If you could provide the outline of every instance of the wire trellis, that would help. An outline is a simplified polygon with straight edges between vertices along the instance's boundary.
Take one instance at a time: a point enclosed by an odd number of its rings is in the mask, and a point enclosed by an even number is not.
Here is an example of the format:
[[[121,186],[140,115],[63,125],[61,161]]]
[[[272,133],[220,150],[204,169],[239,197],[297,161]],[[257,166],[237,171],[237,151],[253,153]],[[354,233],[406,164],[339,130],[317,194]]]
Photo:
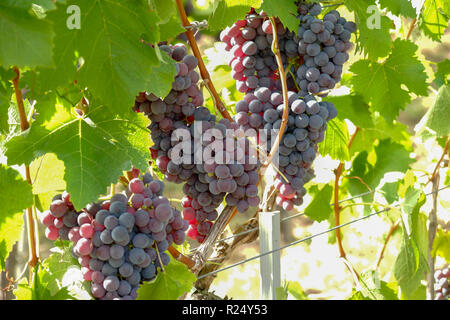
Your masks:
[[[258,227],[255,227],[239,233],[234,234],[230,236],[220,239],[213,243],[219,243],[237,237],[250,233],[259,229]],[[377,192],[377,190],[373,191],[368,191],[355,196],[350,197],[346,199],[340,200],[339,199],[338,203],[342,203],[348,201],[361,197]],[[298,217],[305,215],[305,211],[300,213],[295,214],[285,217],[279,221],[284,222],[292,219]],[[190,250],[191,253],[196,251],[198,247],[197,247]],[[334,203],[331,203],[330,206],[334,206]]]
[[[372,213],[366,216],[361,217],[339,225],[324,231],[315,234],[292,242],[280,247],[275,250],[268,251],[252,257],[213,271],[202,275],[198,276],[198,280],[218,273],[238,266],[262,257],[287,248],[292,246],[309,240],[318,236],[323,235],[341,228],[363,220],[368,219],[368,218],[390,210],[401,205],[401,202],[378,211]],[[441,188],[424,195],[427,196],[439,192],[450,187],[450,184]],[[248,230],[243,234],[250,232],[255,230]],[[290,217],[286,217],[280,221],[282,221]],[[346,198],[345,201],[349,201]]]

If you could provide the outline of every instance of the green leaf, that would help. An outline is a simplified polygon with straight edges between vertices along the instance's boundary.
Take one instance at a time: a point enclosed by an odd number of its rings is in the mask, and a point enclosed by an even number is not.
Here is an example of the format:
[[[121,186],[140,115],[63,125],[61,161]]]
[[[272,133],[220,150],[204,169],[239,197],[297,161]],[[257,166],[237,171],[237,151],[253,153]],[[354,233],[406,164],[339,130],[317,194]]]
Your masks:
[[[194,274],[192,274],[186,266],[180,262],[173,260],[164,268],[165,272],[159,272],[155,280],[151,282],[141,285],[138,290],[138,296],[137,300],[173,300],[177,299],[185,293],[190,291],[193,286],[193,284],[196,279]]]
[[[365,296],[360,292],[362,291],[355,291],[357,290],[353,288],[352,291],[352,295],[346,300],[371,300],[371,299]]]
[[[317,194],[315,194],[310,204],[305,208],[305,214],[313,220],[319,222],[327,219],[332,212],[332,208],[330,205],[332,196],[333,188],[332,186],[327,184],[320,189]]]
[[[166,40],[177,36],[185,31],[182,25],[177,8],[174,1],[156,0],[149,0],[150,9],[155,11],[157,15],[160,20],[158,23],[159,31],[161,40]]]
[[[418,46],[409,41],[397,39],[389,56],[384,62],[379,63],[368,60],[360,60],[353,64],[350,69],[355,75],[351,81],[356,92],[363,96],[366,102],[370,102],[372,111],[378,111],[388,122],[392,122],[398,115],[400,110],[405,108],[406,104],[411,101],[410,93],[414,93],[418,95],[427,95],[427,88],[425,68],[418,59],[415,54]],[[407,87],[409,91],[403,90],[402,85]]]
[[[333,159],[344,161],[350,159],[348,149],[348,145],[349,137],[347,125],[344,121],[335,118],[327,123],[328,126],[325,135],[324,141],[319,144],[319,151],[322,156],[329,155]]]
[[[402,294],[409,298],[413,295],[420,285],[421,281],[425,276],[426,268],[426,262],[423,260],[415,241],[408,236],[405,228],[403,228],[403,237],[402,246],[399,254],[395,262],[393,272],[402,290]]]
[[[21,67],[50,66],[53,64],[52,59],[52,50],[54,33],[50,22],[40,19],[31,13],[31,1],[4,0],[0,2],[0,65],[5,67],[16,66]]]
[[[440,42],[442,36],[445,30],[448,26],[448,20],[450,16],[450,5],[448,1],[444,0],[425,0],[420,16],[419,21],[419,28],[423,31],[425,35],[431,38],[432,40]]]
[[[33,160],[47,153],[53,153],[64,163],[65,169],[64,179],[67,184],[67,190],[71,195],[71,199],[75,207],[82,208],[88,203],[96,200],[99,195],[105,193],[108,186],[118,180],[124,170],[130,170],[132,164],[141,170],[147,167],[149,143],[147,125],[148,120],[140,114],[132,112],[124,113],[120,116],[112,114],[110,108],[92,100],[85,117],[77,117],[67,111],[65,107],[60,104],[56,106],[57,112],[50,121],[41,124],[37,121],[31,128],[7,143],[7,152],[8,162],[18,164],[25,163],[29,164]]]
[[[42,268],[40,265],[37,265],[34,270],[31,286],[28,286],[25,279],[19,283],[17,288],[14,292],[14,294],[18,300],[62,300],[75,299],[69,292],[67,288],[63,287],[52,291],[49,287],[49,283],[42,278],[47,277],[47,270]]]
[[[411,147],[410,135],[407,130],[407,126],[396,121],[391,124],[387,123],[382,116],[376,115],[378,116],[373,116],[373,127],[359,127],[359,130],[354,139],[350,151],[350,155],[363,151],[370,151],[377,140],[390,139],[406,147]]]
[[[240,19],[244,19],[247,12],[249,12],[252,7],[258,9],[261,5],[262,0],[215,0],[213,10],[211,14],[208,18],[208,26],[211,31],[216,31],[221,30],[228,26],[231,26],[235,22]]]
[[[361,294],[371,300],[398,300],[397,293],[389,287],[386,282],[380,280],[376,271],[371,271],[363,273],[360,277]]]
[[[434,83],[439,87],[449,83],[450,79],[449,74],[450,76],[450,62],[449,58],[437,63],[437,69],[435,75]]]
[[[56,69],[50,70],[40,70],[42,78],[49,81],[54,76],[53,86],[58,83],[63,85],[73,82],[74,78],[84,87],[88,87],[94,96],[110,106],[115,112],[120,112],[131,107],[138,92],[149,90],[163,96],[167,95],[170,90],[176,72],[174,62],[165,55],[164,61],[160,63],[157,50],[148,44],[142,42],[143,37],[155,43],[159,42],[159,30],[157,24],[160,20],[154,12],[150,12],[147,0],[128,0],[125,5],[123,1],[115,0],[106,1],[74,0],[69,0],[66,6],[59,6],[58,10],[49,13],[49,17],[59,29],[55,42],[56,55],[55,59]],[[66,7],[75,4],[80,8],[81,16],[81,28],[71,30],[63,26],[67,18]],[[84,58],[78,72],[76,72],[78,57]]]
[[[47,210],[50,206],[52,200],[55,195],[60,194],[66,189],[66,184],[64,180],[65,167],[63,162],[57,158],[55,154],[51,153],[48,153],[43,156],[33,161],[30,166],[30,172],[33,183],[33,193],[35,196],[35,203],[37,207],[41,212]]]
[[[445,115],[447,115],[450,110],[450,85],[443,85],[439,90],[434,104],[427,113],[427,118],[425,126],[435,132],[437,136],[447,136],[450,132],[450,123]]]
[[[391,46],[391,42],[390,29],[394,28],[393,22],[387,17],[382,15],[373,0],[347,0],[345,3],[348,9],[355,13],[355,21],[358,27],[359,33],[356,40],[358,45],[370,59],[375,61],[379,57],[384,57],[389,53]],[[376,21],[379,16],[379,26],[373,26],[372,23]],[[373,7],[377,11],[370,11]]]
[[[407,0],[379,0],[380,6],[383,9],[387,8],[390,12],[397,16],[402,15],[406,17],[415,18],[416,16],[416,11],[411,2]]]
[[[304,291],[300,284],[297,282],[289,282],[288,285],[288,291],[295,299],[300,300],[308,300],[308,296]]]
[[[364,100],[361,95],[351,94],[346,95],[336,96],[330,96],[325,99],[332,103],[337,107],[338,111],[337,118],[342,120],[347,119],[357,126],[361,128],[370,128],[374,127],[369,108],[368,104]]]
[[[405,172],[413,161],[409,156],[409,151],[403,146],[389,140],[381,140],[378,145],[374,148],[376,160],[371,164],[368,159],[368,154],[366,151],[362,152],[353,160],[352,169],[348,176],[358,176],[365,184],[357,179],[348,179],[349,190],[352,195],[360,194],[368,191],[367,185],[373,190],[377,187],[386,173],[396,171],[401,172]]]
[[[437,254],[438,255],[442,257],[446,260],[447,263],[450,263],[450,232],[446,231],[441,230],[443,229],[438,229],[436,235],[435,239],[433,243],[432,255],[434,258]]]
[[[278,17],[283,24],[286,28],[292,31],[297,31],[299,26],[299,21],[296,17],[298,14],[296,5],[294,1],[290,0],[280,0],[276,1],[270,0],[264,0],[261,6],[261,9],[266,12],[269,16],[273,16]]]
[[[426,197],[421,190],[414,189],[411,185],[406,191],[401,209],[406,217],[406,224],[404,219],[402,220],[403,234],[402,246],[398,257],[394,265],[394,275],[398,282],[402,290],[402,294],[407,298],[411,298],[420,285],[422,279],[423,280],[428,269],[428,244],[427,217],[420,213],[420,209],[426,201]]]
[[[288,292],[287,287],[277,287],[276,290],[276,300],[287,300],[288,296]]]
[[[13,89],[10,82],[8,80],[12,79],[16,75],[0,67],[0,133],[4,132],[8,132],[9,128],[8,121],[8,111],[10,104],[11,96],[13,93]]]
[[[31,187],[22,177],[17,171],[0,163],[0,190],[3,190],[0,194],[0,203],[2,203],[2,209],[0,213],[0,270],[5,269],[5,262],[9,252],[10,252],[14,243],[19,240],[23,224],[23,210],[32,206],[33,202]]]
[[[389,183],[385,183],[381,189],[382,192],[385,199],[387,200],[388,204],[391,204],[399,199],[398,196],[397,191],[399,186],[399,182],[397,181]]]
[[[52,253],[42,262],[42,270],[40,274],[41,282],[45,283],[51,295],[54,295],[64,288],[73,296],[79,296],[84,299],[90,297],[90,293],[86,292],[83,292],[86,284],[81,277],[79,278],[73,276],[74,272],[79,272],[81,275],[80,266],[77,259],[72,254],[73,245],[71,242],[70,245],[63,248],[51,248]],[[71,276],[66,277],[67,273]],[[80,296],[80,292],[84,293]]]

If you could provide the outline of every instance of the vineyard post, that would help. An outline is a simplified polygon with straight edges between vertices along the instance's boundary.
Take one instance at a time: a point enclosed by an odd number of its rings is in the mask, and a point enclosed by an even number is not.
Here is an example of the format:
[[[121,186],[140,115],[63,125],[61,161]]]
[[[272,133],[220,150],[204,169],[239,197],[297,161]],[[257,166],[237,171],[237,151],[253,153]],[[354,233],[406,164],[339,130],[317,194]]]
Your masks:
[[[277,298],[276,294],[277,288],[281,286],[280,250],[264,256],[260,258],[261,299],[266,300],[276,300]],[[259,224],[260,252],[261,254],[280,249],[280,211],[274,211],[272,212],[259,212]]]

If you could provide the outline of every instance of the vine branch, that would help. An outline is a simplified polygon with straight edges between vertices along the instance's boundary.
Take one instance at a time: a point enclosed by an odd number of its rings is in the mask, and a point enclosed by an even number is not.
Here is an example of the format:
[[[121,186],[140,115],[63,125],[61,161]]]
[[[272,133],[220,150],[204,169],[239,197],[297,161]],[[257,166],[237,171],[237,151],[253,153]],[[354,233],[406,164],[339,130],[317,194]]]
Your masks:
[[[26,216],[28,228],[29,256],[30,255],[28,263],[31,266],[30,271],[35,267],[39,260],[38,255],[39,251],[37,247],[36,242],[35,227],[36,229],[33,213],[33,206],[27,208]],[[19,82],[20,76],[20,72],[18,68],[14,67],[13,69],[16,74],[16,76],[12,81],[14,88],[19,114],[21,131],[25,131],[30,127],[30,123],[28,122],[23,101],[22,91],[20,89]],[[32,186],[32,183],[29,166],[25,164],[25,173],[27,182]]]
[[[446,142],[444,147],[443,152],[440,158],[436,164],[436,165],[433,171],[432,176],[431,176],[426,184],[427,184],[433,180],[435,179],[437,173],[441,163],[448,151],[449,145],[449,137],[447,137]]]
[[[343,171],[344,162],[340,162],[337,168],[334,172],[335,176],[334,193],[334,205],[335,225],[340,225],[340,213],[342,208],[339,205],[339,181]],[[340,229],[336,229],[336,235],[339,251],[340,253],[340,257],[345,259],[346,257],[345,251],[342,244],[342,239]],[[348,143],[348,148],[349,150],[352,145],[356,135],[360,129],[357,126],[355,131],[351,137]]]
[[[289,113],[288,96],[286,74],[284,69],[279,47],[278,37],[275,18],[274,17],[270,17],[273,33],[272,50],[275,56],[277,62],[280,79],[281,80],[284,106],[281,125],[275,142],[272,147],[264,165],[262,171],[263,173],[269,164],[270,164],[275,153],[278,149],[280,143],[287,125]]]
[[[432,253],[433,251],[433,244],[435,239],[437,228],[437,205],[438,191],[440,179],[439,171],[434,176],[432,180],[433,202],[433,206],[430,212],[429,217],[428,245],[428,265],[429,271],[427,275],[427,289],[431,300],[434,300],[434,284],[435,262],[435,258]],[[448,138],[447,140],[447,146],[448,144]]]
[[[391,225],[382,248],[379,255],[376,265],[376,269],[378,269],[384,256],[384,253],[388,243],[391,237],[395,231],[396,231],[400,224],[400,218],[398,221]]]
[[[211,80],[209,73],[206,68],[199,50],[194,34],[192,30],[191,24],[188,19],[183,5],[182,0],[176,0],[177,5],[181,20],[184,27],[186,29],[185,34],[187,36],[189,43],[194,55],[198,60],[198,65],[200,72],[201,76],[211,95],[213,99],[215,107],[221,114],[225,118],[232,122],[234,121],[226,109],[215,88]]]

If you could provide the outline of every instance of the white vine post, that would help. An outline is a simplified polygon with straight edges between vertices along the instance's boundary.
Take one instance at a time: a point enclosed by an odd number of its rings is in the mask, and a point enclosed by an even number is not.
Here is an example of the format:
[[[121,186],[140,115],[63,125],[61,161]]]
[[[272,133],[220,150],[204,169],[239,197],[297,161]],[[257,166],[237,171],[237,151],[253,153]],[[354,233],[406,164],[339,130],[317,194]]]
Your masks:
[[[278,250],[270,254],[265,255],[260,258],[260,265],[261,299],[266,300],[276,300],[276,292],[278,287],[281,287],[280,255],[279,247],[280,249],[280,211],[276,211],[272,212],[259,212],[259,228],[260,232],[259,236],[260,240],[260,254],[274,250]]]

